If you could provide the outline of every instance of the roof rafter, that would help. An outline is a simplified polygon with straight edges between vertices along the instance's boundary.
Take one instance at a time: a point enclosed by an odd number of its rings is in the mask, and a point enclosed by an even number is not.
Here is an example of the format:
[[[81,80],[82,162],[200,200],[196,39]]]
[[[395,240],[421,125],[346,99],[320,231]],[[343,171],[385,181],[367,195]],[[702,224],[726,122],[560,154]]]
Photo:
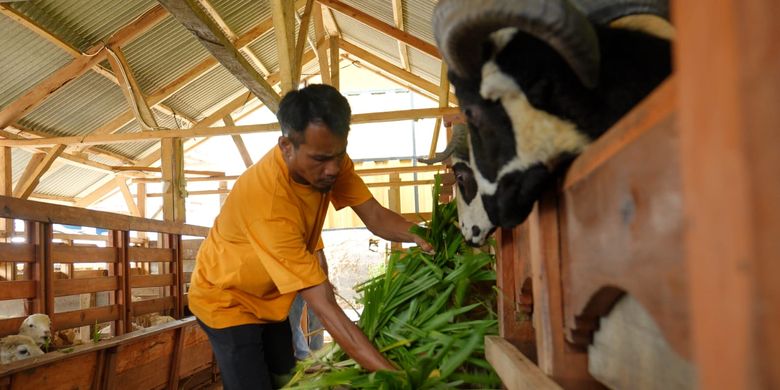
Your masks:
[[[35,154],[28,164],[23,175],[18,181],[14,191],[14,196],[23,199],[27,199],[39,182],[41,177],[48,169],[56,159],[65,149],[65,145],[60,144],[51,148],[48,153],[43,153]]]
[[[288,1],[282,0],[270,0],[272,10],[274,30],[276,41],[281,77],[281,85],[282,95],[290,91],[296,89],[297,83],[294,79],[295,53],[295,34],[294,13],[293,4]]]
[[[121,143],[144,140],[154,140],[176,138],[191,138],[275,131],[279,129],[277,122],[262,124],[237,126],[207,127],[199,125],[193,128],[184,130],[168,130],[148,131],[136,133],[93,135],[70,137],[57,137],[29,140],[0,140],[0,146],[13,146],[26,145],[43,146],[63,144],[102,144]],[[428,108],[358,114],[353,114],[351,123],[356,124],[419,119],[440,116],[459,112],[457,108],[446,108]]]
[[[359,58],[389,74],[415,86],[420,89],[429,93],[431,97],[435,97],[439,95],[440,87],[432,83],[385,60],[356,45],[340,39],[341,46],[345,51]],[[455,101],[454,95],[450,94],[449,101]]]
[[[162,5],[186,28],[191,32],[210,53],[273,112],[277,112],[280,98],[267,82],[238,51],[233,44],[216,24],[203,10],[196,2],[198,0],[159,0]]]
[[[212,5],[209,0],[198,0],[198,1],[205,11],[222,30],[230,41],[233,45],[239,38],[227,24]],[[243,53],[264,75],[269,75],[269,71],[258,57],[247,47],[239,47],[239,51]]]
[[[405,31],[403,15],[403,7],[402,0],[392,0],[393,14],[394,21],[395,27],[402,31]],[[402,66],[405,70],[411,72],[411,67],[409,59],[409,55],[408,50],[406,44],[400,41],[397,41],[397,44]]]
[[[434,45],[384,22],[368,14],[338,0],[316,0],[321,4],[341,13],[375,29],[400,41],[437,59],[441,58],[438,50]]]
[[[107,54],[101,43],[88,50],[96,54],[80,56],[58,70],[23,94],[0,111],[0,129],[4,129],[15,121],[23,117],[64,85],[80,76],[95,65],[106,59]],[[110,38],[107,44],[119,46],[136,38],[164,19],[167,13],[161,6],[155,6],[138,19],[125,26]]]

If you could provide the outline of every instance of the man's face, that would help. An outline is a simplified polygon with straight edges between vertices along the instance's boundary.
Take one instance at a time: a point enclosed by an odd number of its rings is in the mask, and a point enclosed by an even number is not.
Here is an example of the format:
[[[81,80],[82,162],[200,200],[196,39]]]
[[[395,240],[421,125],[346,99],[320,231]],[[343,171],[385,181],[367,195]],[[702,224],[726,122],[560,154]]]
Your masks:
[[[291,176],[297,183],[309,185],[321,192],[326,192],[330,190],[340,172],[342,160],[346,154],[347,138],[338,136],[332,133],[324,123],[310,123],[304,132],[305,139],[296,149],[289,137],[281,136],[278,143]]]

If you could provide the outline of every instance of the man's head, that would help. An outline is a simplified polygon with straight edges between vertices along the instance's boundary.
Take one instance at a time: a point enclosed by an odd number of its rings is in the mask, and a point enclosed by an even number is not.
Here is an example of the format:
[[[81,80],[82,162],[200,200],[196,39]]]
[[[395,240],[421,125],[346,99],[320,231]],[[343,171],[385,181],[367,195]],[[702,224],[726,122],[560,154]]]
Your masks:
[[[277,117],[281,126],[283,135],[279,138],[278,143],[292,178],[298,183],[310,185],[319,191],[325,192],[329,191],[339,173],[342,160],[346,153],[347,139],[351,114],[351,110],[347,101],[336,89],[328,85],[314,84],[299,90],[289,92],[281,101]]]

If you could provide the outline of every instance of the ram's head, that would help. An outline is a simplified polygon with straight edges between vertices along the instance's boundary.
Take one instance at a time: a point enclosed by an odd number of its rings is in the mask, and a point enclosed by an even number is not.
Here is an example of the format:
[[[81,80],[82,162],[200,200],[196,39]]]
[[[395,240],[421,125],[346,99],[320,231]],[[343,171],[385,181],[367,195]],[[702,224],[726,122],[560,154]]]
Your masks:
[[[449,68],[449,77],[467,120],[463,136],[456,131],[452,142],[456,143],[428,162],[439,162],[453,153],[453,168],[458,182],[458,205],[462,231],[470,245],[480,245],[497,226],[509,228],[523,222],[543,190],[558,169],[605,131],[670,74],[669,41],[641,32],[607,27],[608,23],[625,16],[640,13],[666,15],[666,3],[662,1],[579,1],[575,4],[566,0],[441,0],[437,6],[434,17],[434,30],[437,43]]]

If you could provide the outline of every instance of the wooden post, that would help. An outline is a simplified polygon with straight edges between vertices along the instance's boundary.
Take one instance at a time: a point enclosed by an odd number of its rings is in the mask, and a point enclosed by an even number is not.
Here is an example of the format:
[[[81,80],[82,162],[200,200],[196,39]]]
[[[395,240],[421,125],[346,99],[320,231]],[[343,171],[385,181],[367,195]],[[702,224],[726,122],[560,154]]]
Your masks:
[[[164,181],[163,190],[163,220],[173,222],[185,222],[186,217],[185,204],[185,200],[182,191],[185,185],[185,181],[183,171],[183,144],[180,138],[166,139],[161,140],[162,158],[161,164],[162,170],[162,176]]]
[[[537,360],[541,370],[551,377],[564,388],[589,389],[600,389],[604,387],[593,379],[588,372],[586,351],[577,349],[565,340],[562,291],[560,268],[560,249],[558,219],[558,196],[552,191],[547,191],[537,204],[528,219],[529,229],[529,248],[533,280],[534,313],[533,318],[536,335]]]
[[[13,179],[12,168],[12,149],[9,147],[0,147],[0,195],[5,196],[12,196],[13,192],[12,183]],[[13,219],[0,219],[0,231],[2,232],[2,236],[0,236],[0,242],[9,241],[13,234]],[[12,280],[9,277],[8,280]]]
[[[51,257],[51,243],[53,234],[52,223],[38,223],[38,230],[40,254],[39,261],[39,276],[40,274],[39,285],[43,285],[43,302],[40,313],[44,313],[53,318],[54,309],[53,268],[53,263]]]
[[[132,290],[130,286],[130,263],[128,255],[129,235],[129,231],[112,231],[112,246],[116,248],[116,261],[113,271],[108,273],[119,276],[120,282],[118,286],[119,289],[115,292],[115,304],[119,304],[122,309],[120,315],[119,325],[115,327],[117,336],[132,331]]]
[[[497,277],[499,332],[500,336],[512,343],[517,349],[533,362],[537,360],[535,335],[529,309],[522,290],[526,279],[531,277],[530,273],[525,273],[529,261],[528,254],[528,223],[525,223],[514,230],[500,229],[497,234],[498,241],[497,266],[496,273]]]
[[[698,387],[705,389],[739,389],[780,388],[780,291],[777,280],[780,270],[780,206],[780,182],[776,173],[779,166],[780,128],[780,51],[777,44],[780,28],[776,22],[780,10],[775,0],[759,0],[751,1],[723,0],[702,5],[684,1],[671,2],[679,34],[674,46],[679,81],[681,166],[685,214],[686,257],[691,299],[693,361],[697,363]]]
[[[400,174],[396,173],[389,174],[390,187],[388,189],[388,208],[393,211],[399,214],[401,213],[401,201],[400,186],[395,186],[391,184],[395,183],[400,182]],[[402,244],[399,242],[391,242],[391,250],[398,250],[402,249]]]

